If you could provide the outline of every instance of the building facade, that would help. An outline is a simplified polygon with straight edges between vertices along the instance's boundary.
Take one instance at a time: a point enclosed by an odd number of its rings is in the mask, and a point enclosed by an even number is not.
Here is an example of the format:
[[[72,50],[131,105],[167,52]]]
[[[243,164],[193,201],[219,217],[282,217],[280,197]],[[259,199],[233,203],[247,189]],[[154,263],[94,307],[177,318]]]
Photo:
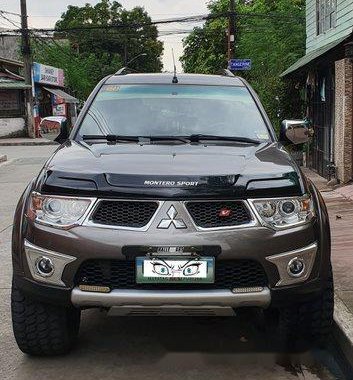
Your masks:
[[[23,64],[18,61],[6,59],[0,57],[0,137],[21,137],[26,135],[26,120],[25,97],[25,91],[31,88],[31,86],[27,86],[20,74]]]
[[[62,116],[67,118],[69,127],[71,127],[75,124],[77,117],[77,111],[76,107],[79,102],[80,101],[64,91],[65,74],[63,69],[37,63],[33,63],[33,82],[34,104],[34,122],[37,133],[35,134],[39,137],[39,127],[40,121],[43,117],[52,116]]]
[[[7,59],[16,61],[20,60],[20,37],[17,35],[12,35],[7,33],[5,34],[0,35],[0,57]],[[1,32],[6,29],[0,28],[0,32]]]
[[[306,116],[311,120],[314,131],[314,136],[308,152],[307,162],[309,167],[328,179],[336,179],[343,184],[353,180],[353,130],[353,85],[352,81],[353,71],[353,0],[306,0],[306,55],[285,71],[282,75],[298,82],[305,90]]]
[[[33,112],[36,137],[40,137],[39,125],[42,118],[49,116],[62,116],[67,119],[69,127],[73,126],[77,118],[77,108],[78,100],[64,91],[64,84],[65,78],[63,69],[37,63],[33,63],[32,70],[32,85],[26,85],[22,75],[23,69],[23,62],[0,57],[0,138],[11,137],[21,137],[28,136],[27,110],[25,104],[25,91],[31,90],[34,101],[34,107]]]

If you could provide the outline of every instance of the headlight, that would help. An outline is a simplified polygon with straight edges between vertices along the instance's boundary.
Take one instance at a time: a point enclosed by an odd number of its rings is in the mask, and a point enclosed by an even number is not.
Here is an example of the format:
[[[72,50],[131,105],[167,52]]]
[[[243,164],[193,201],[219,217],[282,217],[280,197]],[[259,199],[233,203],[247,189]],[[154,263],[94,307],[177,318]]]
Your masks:
[[[32,193],[29,209],[27,215],[30,219],[39,223],[49,225],[60,228],[71,228],[80,223],[89,208],[93,203],[95,199],[89,198],[67,197],[42,195],[37,193]]]
[[[310,197],[300,197],[281,199],[270,199],[252,200],[251,202],[256,213],[262,222],[271,228],[280,229],[297,226],[306,223],[312,219],[314,215],[313,203]]]

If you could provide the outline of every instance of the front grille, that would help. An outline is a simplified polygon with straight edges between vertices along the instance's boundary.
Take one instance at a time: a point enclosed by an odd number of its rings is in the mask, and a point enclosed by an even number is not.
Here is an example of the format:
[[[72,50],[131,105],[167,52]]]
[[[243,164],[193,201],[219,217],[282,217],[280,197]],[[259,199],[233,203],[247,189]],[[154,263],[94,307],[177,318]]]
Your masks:
[[[107,286],[113,289],[178,289],[182,288],[187,289],[228,289],[248,287],[262,287],[268,285],[268,280],[265,272],[260,263],[250,260],[215,261],[215,284],[209,284],[136,284],[135,277],[135,261],[105,260],[88,260],[81,264],[75,278],[75,285],[86,284],[84,285]]]
[[[155,213],[158,207],[158,202],[125,201],[116,201],[104,200],[99,203],[91,218],[94,223],[113,226],[137,228],[141,228],[147,225]]]
[[[248,224],[252,221],[252,218],[249,210],[243,201],[232,201],[216,202],[208,201],[206,202],[190,202],[186,203],[186,207],[194,221],[196,225],[202,228],[212,228],[237,226]],[[226,216],[221,216],[221,211],[226,211],[230,214]]]

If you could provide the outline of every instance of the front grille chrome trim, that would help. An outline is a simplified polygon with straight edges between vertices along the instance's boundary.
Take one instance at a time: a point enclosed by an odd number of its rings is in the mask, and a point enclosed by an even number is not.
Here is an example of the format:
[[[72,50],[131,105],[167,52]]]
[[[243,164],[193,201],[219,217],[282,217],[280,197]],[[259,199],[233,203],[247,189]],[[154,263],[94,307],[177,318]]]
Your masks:
[[[113,230],[118,230],[133,231],[146,232],[150,227],[161,208],[164,202],[155,200],[142,200],[120,199],[113,199],[105,198],[103,199],[99,199],[91,209],[89,214],[86,218],[82,224],[84,226],[100,228]],[[93,215],[99,206],[101,202],[105,201],[116,202],[141,202],[139,203],[146,202],[153,202],[159,205],[149,221],[145,226],[141,227],[129,227],[123,226],[111,225],[96,223],[92,220]]]
[[[84,226],[115,230],[120,230],[142,232],[146,232],[155,221],[163,206],[167,201],[161,201],[150,199],[142,199],[144,200],[137,199],[133,200],[131,199],[115,199],[103,198],[97,200],[95,204],[90,209],[90,210],[82,224]],[[185,201],[168,201],[168,202],[179,203],[187,215],[193,227],[198,231],[203,232],[222,231],[243,229],[247,228],[260,227],[261,224],[247,201],[238,199],[229,199],[225,200],[219,199],[204,199],[200,200],[196,199]],[[132,227],[109,225],[96,223],[91,219],[99,205],[102,201],[123,202],[154,202],[158,204],[157,210],[155,212],[148,223],[142,227]],[[186,206],[187,203],[198,202],[224,202],[222,201],[231,202],[242,202],[247,209],[251,217],[251,222],[237,225],[218,227],[212,227],[206,228],[198,226],[191,215]]]
[[[234,230],[255,227],[260,226],[260,223],[257,218],[255,214],[247,201],[238,199],[222,200],[212,199],[214,200],[196,200],[184,201],[182,202],[186,211],[196,230],[205,232],[210,231],[217,231]],[[251,217],[251,221],[249,223],[245,223],[240,225],[236,225],[219,227],[211,227],[207,228],[198,226],[194,220],[192,216],[186,206],[187,203],[198,202],[223,202],[221,201],[232,202],[242,202],[245,206],[249,212]]]

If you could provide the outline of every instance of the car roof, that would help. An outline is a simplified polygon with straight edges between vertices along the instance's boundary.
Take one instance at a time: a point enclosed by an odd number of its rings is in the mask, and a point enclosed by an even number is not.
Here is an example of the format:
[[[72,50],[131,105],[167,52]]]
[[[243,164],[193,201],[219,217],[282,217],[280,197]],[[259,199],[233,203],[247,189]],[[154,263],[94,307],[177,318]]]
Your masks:
[[[232,76],[215,75],[195,74],[178,74],[177,76],[179,85],[193,85],[226,86],[246,87],[245,83],[238,77]],[[108,78],[105,84],[172,84],[174,73],[141,74],[136,74],[114,75]]]

